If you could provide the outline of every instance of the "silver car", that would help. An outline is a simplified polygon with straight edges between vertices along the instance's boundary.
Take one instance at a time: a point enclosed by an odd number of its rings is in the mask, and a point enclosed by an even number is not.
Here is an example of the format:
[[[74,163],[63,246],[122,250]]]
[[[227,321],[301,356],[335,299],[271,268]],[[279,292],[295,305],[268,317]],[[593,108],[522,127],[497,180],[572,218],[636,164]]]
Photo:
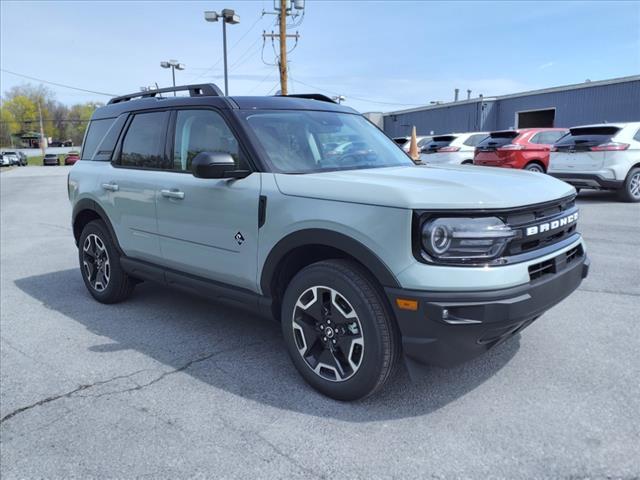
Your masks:
[[[73,209],[72,223],[82,277],[90,294],[101,303],[125,301],[140,281],[160,282],[254,311],[279,322],[292,362],[307,382],[325,395],[341,400],[356,400],[380,390],[402,357],[413,372],[425,365],[452,366],[475,357],[513,336],[576,289],[588,272],[589,261],[579,232],[574,187],[550,177],[519,171],[453,166],[416,166],[396,144],[356,112],[321,95],[261,97],[225,97],[215,85],[206,84],[125,95],[96,110],[89,125],[79,162],[70,169],[68,190]],[[188,97],[161,97],[161,93],[186,90]]]

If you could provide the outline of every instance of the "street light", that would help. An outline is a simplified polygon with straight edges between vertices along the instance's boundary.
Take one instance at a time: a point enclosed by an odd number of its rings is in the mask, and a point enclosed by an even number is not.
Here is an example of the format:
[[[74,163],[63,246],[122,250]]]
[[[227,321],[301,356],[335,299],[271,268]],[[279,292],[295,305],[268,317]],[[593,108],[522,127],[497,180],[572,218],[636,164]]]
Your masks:
[[[227,60],[226,24],[236,24],[240,23],[240,17],[236,14],[234,10],[228,9],[223,9],[220,14],[214,11],[204,11],[204,17],[207,22],[216,22],[220,19],[222,19],[223,29],[223,47],[224,69],[225,92],[225,96],[228,96],[228,83]]]
[[[175,70],[182,70],[186,69],[184,64],[180,63],[176,60],[172,59],[168,61],[164,61],[160,62],[160,66],[163,68],[171,68],[172,72],[173,85],[174,89],[176,85],[175,82]],[[176,92],[174,90],[174,96],[176,96]]]

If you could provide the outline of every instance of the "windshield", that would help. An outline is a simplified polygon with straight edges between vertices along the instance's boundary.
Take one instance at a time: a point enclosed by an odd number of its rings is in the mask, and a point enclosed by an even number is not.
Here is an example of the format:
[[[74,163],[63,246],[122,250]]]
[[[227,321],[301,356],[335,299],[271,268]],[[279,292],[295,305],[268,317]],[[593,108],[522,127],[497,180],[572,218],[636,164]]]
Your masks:
[[[306,173],[327,171],[413,165],[411,159],[390,139],[363,117],[358,115],[332,112],[308,111],[264,111],[247,113],[245,118],[266,154],[273,170],[282,173]]]

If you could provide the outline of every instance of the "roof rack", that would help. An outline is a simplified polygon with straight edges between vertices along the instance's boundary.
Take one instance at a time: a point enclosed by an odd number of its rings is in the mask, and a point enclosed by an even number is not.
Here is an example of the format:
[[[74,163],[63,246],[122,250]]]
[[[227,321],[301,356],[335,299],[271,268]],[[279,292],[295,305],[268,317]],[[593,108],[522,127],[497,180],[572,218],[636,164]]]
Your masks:
[[[292,97],[307,99],[311,99],[319,101],[327,102],[332,103],[337,103],[331,98],[322,94],[315,93],[312,93],[308,94],[295,94],[281,95],[277,95],[275,96]]]
[[[108,104],[113,104],[131,100],[137,98],[153,98],[158,94],[170,92],[187,91],[188,89],[190,97],[201,96],[223,96],[223,92],[214,84],[195,84],[191,85],[186,85],[138,92],[121,96],[115,97],[109,100]]]

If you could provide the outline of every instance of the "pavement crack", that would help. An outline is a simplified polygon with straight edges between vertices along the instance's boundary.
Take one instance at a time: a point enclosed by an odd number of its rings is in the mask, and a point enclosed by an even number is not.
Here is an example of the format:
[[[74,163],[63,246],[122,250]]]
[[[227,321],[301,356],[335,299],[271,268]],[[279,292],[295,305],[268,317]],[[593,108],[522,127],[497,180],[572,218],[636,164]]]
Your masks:
[[[77,393],[97,386],[102,385],[118,380],[128,378],[140,373],[145,370],[141,370],[125,375],[121,375],[115,376],[106,380],[97,381],[90,384],[83,384],[68,392],[47,397],[34,403],[14,410],[9,413],[0,419],[0,425],[1,425],[8,420],[24,412],[57,400],[64,398],[69,398]]]
[[[120,390],[94,395],[83,395],[84,398],[89,397],[98,398],[141,390],[159,382],[171,375],[185,371],[195,364],[203,362],[222,354],[231,352],[249,347],[260,345],[265,342],[253,342],[255,343],[246,344],[239,346],[214,352],[191,360],[179,367],[162,373],[157,377],[145,383],[136,384],[136,386]]]

